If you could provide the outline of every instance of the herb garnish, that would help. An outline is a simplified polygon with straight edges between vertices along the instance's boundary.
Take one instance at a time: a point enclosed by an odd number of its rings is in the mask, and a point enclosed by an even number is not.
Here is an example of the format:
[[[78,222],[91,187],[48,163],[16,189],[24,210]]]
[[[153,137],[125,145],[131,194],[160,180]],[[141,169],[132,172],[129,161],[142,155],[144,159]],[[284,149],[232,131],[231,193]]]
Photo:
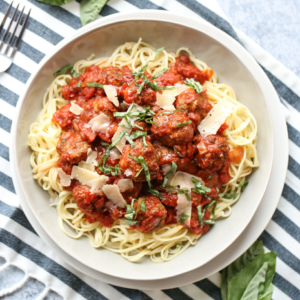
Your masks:
[[[77,78],[84,72],[76,73],[76,72],[74,68],[73,67],[71,71],[73,78]]]
[[[165,47],[160,47],[162,48],[158,48],[156,51],[156,59],[158,59],[159,55],[159,53],[165,49],[167,48]]]
[[[180,219],[178,223],[176,224],[178,225],[182,223],[189,218],[189,215],[185,214],[183,214]]]
[[[178,157],[183,157],[183,155],[174,147],[173,146],[174,151],[180,156]]]
[[[177,164],[176,163],[172,161],[172,164],[171,169],[164,177],[163,184],[162,182],[162,187],[165,187],[170,176],[175,172],[177,168]]]
[[[159,72],[151,77],[151,80],[158,78],[159,76],[163,74],[167,71],[169,70],[165,68]]]
[[[201,182],[194,177],[191,178],[191,179],[195,186],[195,189],[194,187],[193,192],[200,194],[205,194],[211,192],[211,189],[202,184],[201,183]]]
[[[193,122],[190,120],[188,121],[183,123],[177,124],[177,128],[179,128],[184,127],[184,126],[189,124]]]
[[[132,148],[136,146],[136,143],[134,142],[133,141],[127,132],[125,132],[125,139],[130,143],[131,147]]]
[[[130,135],[130,138],[133,140],[143,136],[146,136],[147,134],[147,132],[143,131],[136,131],[134,134]]]
[[[240,184],[239,182],[239,187],[241,187],[241,191],[242,193],[247,186],[249,182],[246,180],[244,182],[243,180]]]
[[[137,127],[138,129],[143,130],[143,127],[136,124],[134,124],[133,127]]]
[[[55,76],[63,75],[67,73],[69,70],[73,69],[73,66],[70,64],[68,64],[64,66],[53,74]]]
[[[81,83],[79,81],[77,84],[78,89],[80,86],[81,88]]]
[[[193,79],[191,79],[187,78],[185,82],[183,83],[187,86],[192,88],[196,90],[197,93],[199,93],[203,91],[203,88],[201,84]]]
[[[191,199],[189,195],[189,190],[182,189],[171,186],[162,187],[161,185],[161,188],[166,190],[177,191],[178,194],[185,194],[185,195],[187,199],[187,200],[191,201]]]
[[[142,212],[146,212],[145,199],[145,197],[143,197],[141,202],[140,209]]]
[[[220,193],[218,196],[222,198],[229,199],[234,199],[237,195],[237,191],[236,192],[235,190],[233,194],[227,193]]]
[[[95,82],[87,82],[86,85],[90,87],[93,87],[100,88],[104,89],[104,86],[102,84]]]
[[[176,112],[183,111],[180,109],[178,110],[176,110],[164,112],[157,115],[157,116],[166,115],[172,114]]]
[[[175,245],[177,249],[178,248],[182,246],[182,244],[177,244]]]
[[[201,205],[199,205],[198,207],[197,205],[197,210],[199,222],[201,228],[203,227],[203,223],[210,225],[214,225],[215,223],[215,221],[210,219],[208,220],[203,220],[203,218],[205,214],[206,209],[204,209],[202,213],[201,209]]]
[[[208,177],[208,179],[211,179],[213,177],[211,173]]]
[[[217,205],[217,201],[215,200],[214,200],[206,206],[206,208],[210,208],[208,207],[213,206],[212,213],[213,213],[213,217],[215,217],[215,210]]]
[[[146,147],[148,147],[148,145],[146,141],[146,137],[144,135],[143,137],[143,145]]]

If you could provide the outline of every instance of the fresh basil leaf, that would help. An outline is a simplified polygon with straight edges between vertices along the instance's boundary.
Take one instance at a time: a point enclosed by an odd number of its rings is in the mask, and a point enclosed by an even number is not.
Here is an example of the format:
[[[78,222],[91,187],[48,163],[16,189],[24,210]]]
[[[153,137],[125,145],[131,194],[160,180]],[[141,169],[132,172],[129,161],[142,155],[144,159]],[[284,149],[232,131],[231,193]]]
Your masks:
[[[184,82],[186,86],[190,87],[196,90],[197,93],[199,93],[203,91],[203,88],[201,84],[193,79],[191,79],[187,78],[185,82]]]
[[[176,248],[182,247],[182,244],[176,244],[176,246],[175,244]]]
[[[146,212],[145,199],[145,197],[143,197],[141,203],[140,207],[141,211]]]
[[[213,213],[213,217],[215,217],[215,210],[217,205],[217,201],[214,200],[206,206],[206,208],[210,208],[208,207],[213,206],[212,213]]]
[[[71,2],[75,0],[37,0],[40,2],[47,4],[49,4],[57,6],[61,6]]]
[[[79,81],[77,84],[78,89],[80,86],[81,88],[81,83]]]
[[[130,143],[131,147],[132,148],[136,146],[136,143],[134,142],[133,141],[127,132],[125,134],[125,139]]]
[[[145,81],[143,81],[141,85],[140,85],[138,90],[137,93],[137,94],[141,94],[143,88],[145,84]]]
[[[266,274],[268,267],[268,262],[264,262],[263,264],[255,275],[251,280],[247,286],[240,300],[249,300],[258,299],[259,292],[260,286],[262,286],[264,283],[266,278]]]
[[[249,182],[246,180],[244,181],[242,181],[239,185],[240,188],[241,186],[241,192],[245,191],[244,190],[247,186]]]
[[[94,82],[87,82],[86,85],[90,87],[102,88],[103,90],[104,86],[102,84]]]
[[[260,255],[255,258],[249,263],[238,273],[229,281],[228,286],[228,299],[233,300],[240,300],[244,292],[253,278],[259,270],[264,263],[267,262],[268,268],[266,272],[266,276],[265,283],[263,290],[268,288],[272,281],[275,273],[276,256],[276,252],[270,252],[268,253]]]
[[[162,182],[162,187],[165,187],[170,176],[175,172],[177,168],[177,164],[176,163],[172,161],[172,164],[171,169],[164,177],[163,184]]]
[[[260,298],[257,300],[271,300],[272,298],[272,293],[273,295],[274,288],[273,284],[270,284],[267,288],[264,294],[258,297]]]
[[[101,11],[104,6],[108,1],[109,0],[82,0],[80,4],[80,17],[82,25],[83,26],[95,20]]]
[[[134,225],[138,222],[135,220],[122,219],[126,222],[126,225],[130,226],[133,225]]]
[[[180,156],[178,157],[183,157],[183,155],[174,147],[173,146],[174,151]]]
[[[133,140],[143,136],[146,136],[147,134],[147,132],[143,131],[136,131],[134,134],[130,135],[130,138]]]
[[[76,73],[76,72],[74,68],[72,68],[71,71],[73,78],[77,78],[84,72]]]
[[[148,185],[147,190],[147,191],[160,199],[162,199],[162,197],[159,191],[151,188],[150,189]]]
[[[137,127],[138,129],[143,130],[143,127],[140,126],[136,124],[134,124],[133,127]]]
[[[69,70],[73,69],[73,66],[70,64],[68,64],[64,66],[53,74],[55,76],[63,75],[67,73]]]
[[[235,275],[239,273],[242,269],[256,257],[262,254],[264,254],[264,250],[262,241],[256,241],[247,251],[222,271],[222,278],[221,291],[222,299],[224,300],[228,300],[228,284]]]
[[[146,147],[148,147],[148,145],[146,141],[146,136],[143,136],[143,145]]]
[[[159,53],[165,49],[167,48],[165,47],[160,47],[162,48],[158,48],[156,51],[156,59],[158,59],[159,55]]]
[[[169,70],[165,68],[159,72],[151,77],[152,80],[157,78]]]
[[[178,225],[182,223],[189,218],[189,215],[185,214],[183,214],[180,219],[178,223],[176,224]]]
[[[190,120],[188,121],[183,123],[177,124],[177,126],[175,127],[179,128],[183,127],[193,122]]]

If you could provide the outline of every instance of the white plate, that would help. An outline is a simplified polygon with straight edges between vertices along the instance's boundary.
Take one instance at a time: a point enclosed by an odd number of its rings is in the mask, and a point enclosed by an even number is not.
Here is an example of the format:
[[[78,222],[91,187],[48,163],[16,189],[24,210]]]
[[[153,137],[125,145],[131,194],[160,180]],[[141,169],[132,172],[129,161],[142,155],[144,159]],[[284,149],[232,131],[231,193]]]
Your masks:
[[[82,264],[62,250],[47,234],[42,228],[32,213],[24,196],[16,175],[16,170],[14,161],[11,162],[15,188],[19,199],[25,214],[35,230],[45,243],[56,253],[71,266],[84,274],[107,283],[128,288],[148,290],[169,289],[186,285],[203,279],[219,271],[225,267],[246,251],[262,232],[270,220],[277,206],[285,180],[288,160],[288,138],[285,120],[281,109],[281,105],[278,98],[277,100],[269,99],[270,103],[272,102],[271,111],[274,129],[276,131],[275,140],[275,144],[274,163],[269,183],[266,192],[258,209],[250,223],[241,236],[226,250],[210,262],[199,268],[185,274],[162,280],[148,281],[140,281],[128,280],[110,276],[94,270]]]
[[[274,141],[273,128],[267,103],[267,99],[278,99],[276,92],[266,76],[258,65],[243,47],[223,32],[201,21],[166,12],[149,11],[144,12],[120,14],[101,19],[89,26],[78,31],[76,35],[61,42],[53,53],[49,55],[41,62],[36,74],[32,76],[27,85],[27,89],[23,97],[19,100],[17,117],[12,130],[13,142],[11,159],[17,162],[17,173],[26,199],[35,217],[49,236],[66,252],[78,261],[95,270],[112,276],[134,280],[156,280],[176,276],[200,267],[221,253],[233,243],[247,226],[254,214],[263,196],[270,176],[273,159]],[[83,57],[88,57],[91,52],[96,54],[108,55],[117,45],[127,41],[137,40],[142,35],[146,41],[157,47],[168,46],[173,50],[181,46],[188,46],[199,57],[208,63],[218,73],[221,82],[226,82],[234,88],[239,100],[251,110],[257,120],[259,128],[258,154],[260,158],[260,168],[252,174],[250,182],[241,199],[234,207],[231,217],[225,220],[219,221],[210,232],[202,237],[195,247],[191,247],[175,259],[167,263],[158,271],[158,266],[149,260],[134,264],[125,260],[120,256],[105,250],[96,250],[91,247],[87,239],[73,240],[65,236],[58,227],[56,210],[49,208],[48,203],[49,195],[39,187],[32,177],[29,162],[30,151],[27,145],[27,135],[30,124],[35,121],[41,108],[37,104],[36,99],[42,99],[43,95],[51,80],[53,71],[68,62],[72,63]]]

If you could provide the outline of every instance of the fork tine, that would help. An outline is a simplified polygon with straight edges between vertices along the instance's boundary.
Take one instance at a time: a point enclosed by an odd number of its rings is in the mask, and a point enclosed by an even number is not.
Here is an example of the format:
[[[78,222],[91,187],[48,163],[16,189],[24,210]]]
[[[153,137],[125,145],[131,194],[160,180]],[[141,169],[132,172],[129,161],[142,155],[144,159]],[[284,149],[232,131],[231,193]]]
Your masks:
[[[13,58],[13,57],[20,46],[25,29],[27,25],[31,10],[32,9],[30,9],[22,26],[23,26],[20,33],[15,45],[12,53],[10,57]]]
[[[8,27],[4,35],[1,40],[0,47],[0,51],[2,48],[3,44],[5,41],[7,36],[8,36],[10,29],[10,28],[12,24],[16,14],[18,10],[19,4],[18,4],[14,12]]]
[[[19,16],[13,32],[9,40],[5,51],[4,54],[7,54],[13,42],[13,40],[15,36],[15,34],[20,22],[23,15],[23,14],[25,7],[26,6],[24,6]]]
[[[7,18],[10,12],[13,2],[13,0],[9,7],[4,16],[2,22],[0,26],[0,35],[1,33]]]

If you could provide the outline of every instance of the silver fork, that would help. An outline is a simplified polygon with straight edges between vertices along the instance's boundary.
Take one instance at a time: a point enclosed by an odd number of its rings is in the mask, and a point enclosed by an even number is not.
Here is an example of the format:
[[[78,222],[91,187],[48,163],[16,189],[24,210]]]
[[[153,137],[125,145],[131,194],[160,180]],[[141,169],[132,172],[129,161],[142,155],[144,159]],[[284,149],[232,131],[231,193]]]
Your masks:
[[[17,6],[9,23],[7,30],[5,32],[4,26],[12,7],[13,1],[9,7],[5,14],[0,27],[0,35],[3,29],[4,30],[4,34],[0,42],[0,73],[5,71],[9,68],[12,63],[14,56],[20,46],[25,29],[27,25],[31,9],[28,13],[22,25],[21,24],[21,29],[18,37],[15,43],[14,42],[15,35],[22,18],[25,6],[23,8],[16,22],[15,26],[11,35],[9,39],[8,38],[10,30],[18,10],[19,4]],[[6,48],[2,54],[2,48],[6,43]],[[10,55],[9,52],[10,51]]]

